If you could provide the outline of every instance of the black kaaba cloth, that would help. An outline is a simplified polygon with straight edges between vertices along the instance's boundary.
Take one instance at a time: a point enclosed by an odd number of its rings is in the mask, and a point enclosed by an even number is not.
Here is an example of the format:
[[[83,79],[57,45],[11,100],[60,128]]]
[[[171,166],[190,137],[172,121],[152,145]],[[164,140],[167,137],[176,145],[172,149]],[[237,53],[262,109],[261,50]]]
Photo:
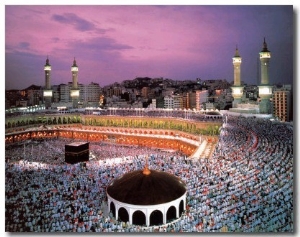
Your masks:
[[[89,160],[89,142],[72,142],[74,143],[66,144],[65,147],[65,162],[73,164],[75,163],[87,161]]]

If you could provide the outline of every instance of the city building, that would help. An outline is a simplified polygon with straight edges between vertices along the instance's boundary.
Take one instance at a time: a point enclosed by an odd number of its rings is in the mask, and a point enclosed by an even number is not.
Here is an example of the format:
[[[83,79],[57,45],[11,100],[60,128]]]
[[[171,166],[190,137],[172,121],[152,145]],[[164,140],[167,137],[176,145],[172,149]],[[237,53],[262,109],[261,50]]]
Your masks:
[[[286,122],[291,120],[292,119],[291,102],[291,86],[289,85],[284,85],[283,87],[279,88],[275,88],[274,93],[273,91],[273,96],[272,100],[273,104],[273,116],[283,122]]]
[[[184,102],[183,95],[173,95],[174,101],[174,107],[172,108],[177,109],[184,109]]]
[[[68,84],[61,84],[59,85],[60,101],[61,102],[67,103],[72,101],[70,95],[70,89],[72,86],[73,85],[69,82]]]
[[[91,82],[90,84],[86,85],[82,85],[82,90],[80,90],[80,100],[83,101],[86,106],[90,106],[95,105],[99,106],[101,89],[100,85],[97,83]]]
[[[60,100],[60,85],[52,85],[52,102],[54,103],[58,103]]]
[[[33,85],[32,85],[24,89],[26,99],[27,97],[27,106],[39,105],[43,102],[41,101],[42,99],[43,91],[41,86]]]
[[[184,102],[183,95],[169,95],[164,97],[164,108],[171,109],[182,109],[186,108],[184,106]]]
[[[20,92],[19,90],[6,90],[5,93],[5,109],[8,109],[16,107],[16,101],[19,101],[22,97],[23,99],[23,97]]]
[[[141,90],[141,96],[144,98],[148,98],[148,95],[150,91],[150,88],[148,87],[143,87]]]
[[[122,93],[122,88],[121,86],[117,84],[118,85],[108,86],[103,88],[104,95],[107,97],[118,96],[120,96]]]
[[[198,110],[198,111],[202,109],[203,108],[203,104],[207,102],[208,100],[208,90],[201,90],[203,91],[197,90],[196,93],[196,110]]]
[[[215,108],[214,103],[208,102],[203,104],[205,105],[205,108],[207,110],[215,110]]]
[[[152,101],[149,105],[148,108],[152,109],[156,109],[157,108],[156,103],[156,99],[152,99]]]
[[[187,104],[188,102],[187,106],[187,109],[196,109],[196,92],[188,92],[187,95]]]
[[[174,94],[175,90],[174,88],[170,87],[163,89],[162,94],[163,97],[168,96],[170,96]]]
[[[189,109],[189,108],[188,93],[182,93],[182,109]]]
[[[168,95],[164,97],[164,108],[169,109],[173,109],[174,107],[174,97],[170,95]]]

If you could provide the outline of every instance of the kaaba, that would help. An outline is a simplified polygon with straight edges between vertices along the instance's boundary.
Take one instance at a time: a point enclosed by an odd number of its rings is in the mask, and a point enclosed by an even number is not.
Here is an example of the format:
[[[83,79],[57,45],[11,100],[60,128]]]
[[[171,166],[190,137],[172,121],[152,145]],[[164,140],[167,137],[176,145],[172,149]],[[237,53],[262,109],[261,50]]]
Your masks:
[[[65,162],[73,164],[75,163],[87,161],[89,160],[89,142],[72,142],[74,143],[66,144],[65,147]]]

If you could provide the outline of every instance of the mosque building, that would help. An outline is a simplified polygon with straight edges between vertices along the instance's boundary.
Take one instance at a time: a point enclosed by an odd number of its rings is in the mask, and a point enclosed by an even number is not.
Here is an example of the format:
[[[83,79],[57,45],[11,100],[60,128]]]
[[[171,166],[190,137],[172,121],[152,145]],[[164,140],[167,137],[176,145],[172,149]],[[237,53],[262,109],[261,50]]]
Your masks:
[[[167,172],[149,169],[147,162],[143,170],[138,170],[127,173],[122,176],[117,178],[110,183],[107,188],[108,210],[112,212],[115,219],[120,220],[124,222],[128,222],[132,225],[151,226],[156,225],[163,225],[175,221],[180,218],[186,207],[186,198],[187,192],[185,183],[177,177]]]
[[[235,54],[233,58],[234,76],[234,85],[231,87],[234,100],[231,105],[233,105],[229,112],[245,113],[248,114],[264,114],[268,116],[272,116],[271,100],[272,94],[272,87],[269,81],[269,63],[271,56],[271,54],[267,47],[267,44],[264,38],[263,48],[259,54],[260,60],[260,84],[258,85],[259,91],[259,100],[255,103],[245,103],[241,100],[244,94],[244,87],[241,83],[241,67],[242,59],[240,55],[237,46],[236,49]]]

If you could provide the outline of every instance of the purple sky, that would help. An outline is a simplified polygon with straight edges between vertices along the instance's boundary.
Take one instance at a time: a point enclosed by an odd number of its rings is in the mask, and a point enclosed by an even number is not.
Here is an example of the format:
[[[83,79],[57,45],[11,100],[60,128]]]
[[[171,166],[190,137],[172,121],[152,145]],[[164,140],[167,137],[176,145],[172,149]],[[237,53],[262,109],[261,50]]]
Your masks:
[[[270,83],[293,84],[293,36],[295,27],[293,23],[294,14],[292,6],[249,6],[195,6],[161,6],[117,6],[75,6],[51,5],[39,6],[29,5],[23,6],[5,5],[5,89],[23,89],[33,84],[45,86],[43,67],[48,56],[52,67],[51,84],[67,83],[72,80],[70,69],[75,56],[79,68],[78,81],[84,84],[96,82],[103,86],[116,82],[133,79],[137,77],[160,77],[180,80],[200,78],[204,80],[213,79],[225,79],[233,82],[233,70],[232,59],[237,44],[242,60],[241,79],[249,84],[257,84],[257,60],[263,45],[264,36],[272,56],[270,63]]]

